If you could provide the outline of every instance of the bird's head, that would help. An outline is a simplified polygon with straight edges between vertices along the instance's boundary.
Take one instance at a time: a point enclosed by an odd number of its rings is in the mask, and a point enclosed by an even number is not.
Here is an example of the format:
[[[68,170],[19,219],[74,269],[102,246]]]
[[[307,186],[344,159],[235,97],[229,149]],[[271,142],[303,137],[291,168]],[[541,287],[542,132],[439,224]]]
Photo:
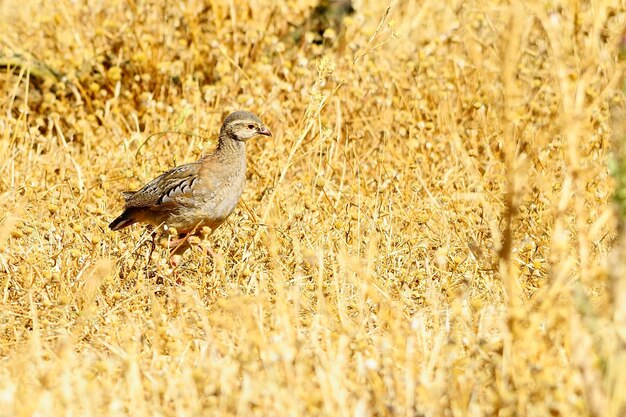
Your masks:
[[[257,116],[250,112],[246,111],[237,111],[227,116],[223,123],[220,133],[221,136],[226,136],[234,140],[244,142],[258,135],[272,136],[271,132],[261,121]]]

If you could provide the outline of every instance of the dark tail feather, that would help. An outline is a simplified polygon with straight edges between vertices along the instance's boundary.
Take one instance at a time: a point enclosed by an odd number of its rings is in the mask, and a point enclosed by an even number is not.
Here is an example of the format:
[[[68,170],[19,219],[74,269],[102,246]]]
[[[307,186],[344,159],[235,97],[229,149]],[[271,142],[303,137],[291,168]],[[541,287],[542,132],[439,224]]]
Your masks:
[[[122,229],[133,224],[137,221],[134,216],[136,210],[133,208],[128,208],[118,217],[109,224],[109,228],[114,231]]]

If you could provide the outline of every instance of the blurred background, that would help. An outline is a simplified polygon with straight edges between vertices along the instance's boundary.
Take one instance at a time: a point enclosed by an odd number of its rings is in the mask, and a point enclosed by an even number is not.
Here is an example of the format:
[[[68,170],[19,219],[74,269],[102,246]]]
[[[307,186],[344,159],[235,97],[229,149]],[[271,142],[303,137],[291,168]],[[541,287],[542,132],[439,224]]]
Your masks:
[[[481,415],[623,416],[626,412],[626,294],[623,231],[625,188],[622,33],[626,23],[622,2],[374,1],[359,0],[243,1],[5,1],[0,2],[0,281],[0,416],[65,415],[145,415],[438,416]],[[106,228],[122,206],[120,191],[134,189],[174,165],[192,161],[212,147],[224,116],[237,108],[257,113],[275,136],[248,142],[248,184],[236,212],[205,243],[218,255],[212,258],[191,250],[172,268],[165,247],[150,251],[148,234],[139,226],[114,234]]]

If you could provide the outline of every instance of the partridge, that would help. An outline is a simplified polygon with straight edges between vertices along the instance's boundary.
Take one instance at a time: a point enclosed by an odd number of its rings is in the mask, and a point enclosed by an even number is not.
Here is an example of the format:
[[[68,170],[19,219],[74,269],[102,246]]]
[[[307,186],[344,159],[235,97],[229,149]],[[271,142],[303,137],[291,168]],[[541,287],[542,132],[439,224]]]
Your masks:
[[[170,242],[170,248],[177,248],[191,235],[199,233],[203,227],[208,227],[213,231],[227,219],[238,203],[246,182],[246,169],[245,142],[258,135],[271,136],[271,132],[255,114],[245,111],[237,111],[226,117],[220,130],[217,148],[197,161],[172,168],[151,181],[137,191],[122,192],[125,199],[125,208],[123,213],[109,224],[110,229],[119,230],[136,223],[144,223],[159,227],[165,225],[178,231],[178,238]]]

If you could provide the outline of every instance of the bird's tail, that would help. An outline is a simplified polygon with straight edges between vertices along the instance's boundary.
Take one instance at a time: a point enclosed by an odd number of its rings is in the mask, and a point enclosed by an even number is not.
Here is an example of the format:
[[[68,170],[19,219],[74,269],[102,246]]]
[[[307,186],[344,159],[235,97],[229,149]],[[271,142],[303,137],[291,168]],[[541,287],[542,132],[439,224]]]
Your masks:
[[[135,223],[138,220],[135,218],[136,210],[135,208],[127,208],[123,213],[109,224],[109,228],[114,231],[122,229]]]

